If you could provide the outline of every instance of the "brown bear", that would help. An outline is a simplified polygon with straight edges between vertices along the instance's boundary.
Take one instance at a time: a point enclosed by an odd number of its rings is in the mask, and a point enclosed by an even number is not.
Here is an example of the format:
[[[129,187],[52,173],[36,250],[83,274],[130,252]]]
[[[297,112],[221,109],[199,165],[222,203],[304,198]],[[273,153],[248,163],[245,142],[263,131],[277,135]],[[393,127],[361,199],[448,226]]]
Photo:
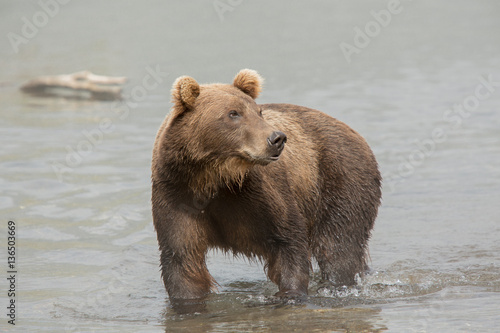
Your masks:
[[[157,132],[152,161],[152,213],[160,250],[163,282],[171,299],[199,299],[217,287],[207,268],[205,258],[208,249],[215,248],[263,261],[269,279],[279,287],[278,297],[307,296],[312,257],[317,260],[323,279],[334,285],[354,285],[356,274],[366,271],[367,245],[381,199],[381,178],[374,155],[365,140],[347,125],[317,110],[289,104],[255,104],[261,90],[262,78],[254,70],[244,69],[237,74],[232,84],[215,84],[199,85],[192,77],[182,76],[175,81],[172,91],[173,108]]]

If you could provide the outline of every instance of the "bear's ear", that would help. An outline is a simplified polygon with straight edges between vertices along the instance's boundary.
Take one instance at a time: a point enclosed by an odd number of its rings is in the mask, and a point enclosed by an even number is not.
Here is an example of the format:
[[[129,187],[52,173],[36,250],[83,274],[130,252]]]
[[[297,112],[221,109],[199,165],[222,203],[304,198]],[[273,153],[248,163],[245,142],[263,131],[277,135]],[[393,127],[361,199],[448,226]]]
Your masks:
[[[248,69],[243,69],[238,73],[234,79],[233,84],[234,86],[242,91],[247,94],[254,99],[257,98],[262,89],[263,78],[254,70]]]
[[[180,76],[174,83],[172,89],[172,101],[177,109],[193,109],[196,99],[200,93],[200,87],[196,80],[188,76]]]

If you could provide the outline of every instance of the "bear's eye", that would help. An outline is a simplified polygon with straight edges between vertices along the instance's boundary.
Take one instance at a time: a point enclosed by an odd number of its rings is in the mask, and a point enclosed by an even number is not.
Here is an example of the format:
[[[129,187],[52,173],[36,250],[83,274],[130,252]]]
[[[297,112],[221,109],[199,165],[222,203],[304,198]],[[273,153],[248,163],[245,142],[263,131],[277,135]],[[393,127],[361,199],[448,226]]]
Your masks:
[[[262,117],[263,115],[262,109],[260,107],[259,112],[259,116]]]
[[[240,117],[242,116],[237,112],[238,111],[233,110],[231,110],[228,115],[231,119],[236,119]]]

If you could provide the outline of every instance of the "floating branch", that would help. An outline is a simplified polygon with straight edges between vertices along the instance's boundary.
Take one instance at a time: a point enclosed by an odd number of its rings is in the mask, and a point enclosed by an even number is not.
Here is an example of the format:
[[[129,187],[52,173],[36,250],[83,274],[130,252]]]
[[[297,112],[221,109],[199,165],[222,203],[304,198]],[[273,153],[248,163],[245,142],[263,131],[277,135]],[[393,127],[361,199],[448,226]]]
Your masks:
[[[127,81],[127,77],[114,77],[97,75],[87,71],[76,72],[78,73],[52,76],[43,76],[35,78],[22,85],[20,89],[24,92],[40,95],[48,96],[61,95],[66,96],[71,92],[87,94],[87,97],[98,100],[114,100],[122,98],[122,87],[120,85]]]

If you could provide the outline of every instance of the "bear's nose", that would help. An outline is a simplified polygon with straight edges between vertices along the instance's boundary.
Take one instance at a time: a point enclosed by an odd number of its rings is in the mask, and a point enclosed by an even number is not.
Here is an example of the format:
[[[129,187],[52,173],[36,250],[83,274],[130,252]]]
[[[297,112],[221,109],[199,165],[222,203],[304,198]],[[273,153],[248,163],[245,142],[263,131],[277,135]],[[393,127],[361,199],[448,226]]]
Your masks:
[[[272,147],[279,149],[279,150],[283,148],[285,141],[286,143],[287,137],[283,132],[278,131],[274,131],[267,140],[268,140],[268,144]]]

